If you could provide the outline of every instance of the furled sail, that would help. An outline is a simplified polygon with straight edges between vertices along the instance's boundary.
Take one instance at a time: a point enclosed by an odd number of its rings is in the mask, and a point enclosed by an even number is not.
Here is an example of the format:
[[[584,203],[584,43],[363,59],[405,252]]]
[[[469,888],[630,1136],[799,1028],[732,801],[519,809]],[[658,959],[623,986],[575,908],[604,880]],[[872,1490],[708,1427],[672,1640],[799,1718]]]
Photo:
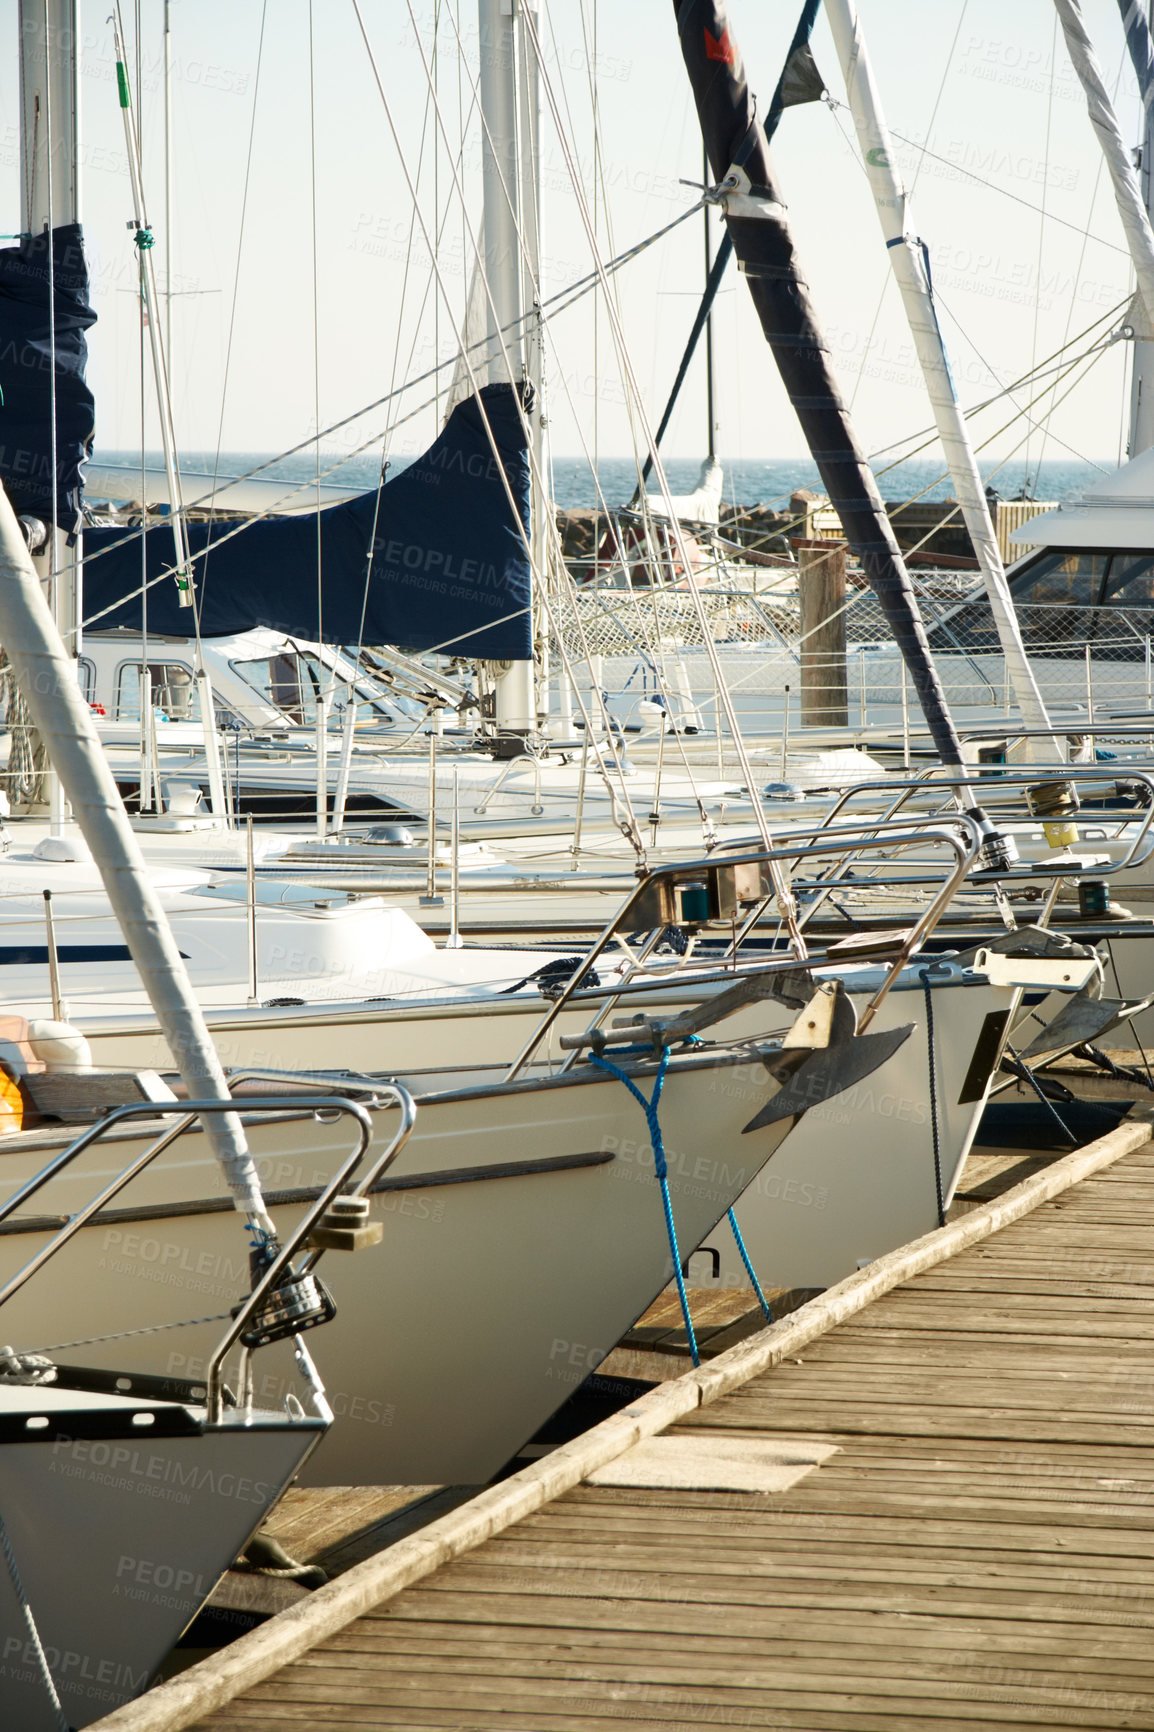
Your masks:
[[[495,660],[531,657],[528,536],[530,472],[522,411],[512,385],[492,384],[457,406],[433,445],[400,474],[377,490],[308,515],[260,519],[237,532],[235,523],[187,525],[202,635],[225,636],[259,626],[315,642],[385,644]],[[95,627],[141,629],[141,538],[120,528],[85,530],[84,614]],[[144,533],[149,631],[185,635],[189,626],[171,577],[171,535],[159,524]]]
[[[723,0],[674,0],[678,29],[709,160],[722,189],[728,231],[766,337],[830,499],[877,597],[910,673],[937,752],[945,765],[961,765],[961,749],[932,657],[913,591],[875,480],[858,444],[837,384],[772,173],[764,127],[757,114]]]
[[[48,232],[22,238],[17,246],[0,250],[0,479],[17,514],[35,517],[70,534],[80,526],[81,468],[90,454],[94,432],[94,399],[84,380],[87,357],[86,331],[97,318],[89,303],[89,283],[80,225],[58,225],[51,234],[52,279],[50,283]],[[53,489],[52,450],[52,400],[56,404],[56,485]]]

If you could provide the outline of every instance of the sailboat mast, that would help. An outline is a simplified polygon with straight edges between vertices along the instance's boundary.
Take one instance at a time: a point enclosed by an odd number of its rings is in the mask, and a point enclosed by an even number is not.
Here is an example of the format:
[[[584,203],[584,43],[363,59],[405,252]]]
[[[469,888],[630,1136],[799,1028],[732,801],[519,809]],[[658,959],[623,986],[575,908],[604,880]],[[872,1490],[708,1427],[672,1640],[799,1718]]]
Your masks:
[[[1049,717],[1025,650],[979,472],[957,396],[936,311],[924,245],[910,230],[911,212],[893,150],[854,0],[826,0],[826,12],[841,65],[863,160],[954,488],[980,567],[1013,690],[1024,722],[1032,729],[1048,727]]]
[[[1151,36],[1151,22],[1154,18],[1154,0],[1146,7],[1141,0],[1119,0],[1131,62],[1135,73],[1143,109],[1143,123],[1138,170],[1139,193],[1149,219],[1154,225],[1154,43]],[[1154,330],[1146,321],[1137,321],[1133,342],[1128,455],[1134,457],[1154,445]]]
[[[516,39],[513,0],[479,0],[480,68],[479,91],[482,122],[482,169],[487,326],[486,369],[489,382],[507,382],[518,388],[525,377],[520,319],[523,311],[520,227],[520,176],[518,166],[518,112]],[[534,665],[531,661],[514,661],[496,680],[496,716],[498,736],[510,740],[536,729]]]
[[[80,92],[78,62],[78,0],[20,0],[22,163],[21,190],[21,230],[29,236],[46,235],[49,282],[50,390],[55,390],[55,283],[57,271],[54,230],[80,221]],[[79,592],[80,542],[68,549],[65,535],[52,522],[44,545],[33,560],[47,589],[56,627],[78,672],[81,617]],[[50,821],[52,833],[59,835],[68,812],[58,775],[50,781]],[[52,487],[54,503],[59,475],[56,404],[53,399],[51,441]]]
[[[554,538],[551,532],[550,459],[545,395],[544,323],[540,304],[543,298],[541,271],[543,211],[541,173],[541,115],[539,70],[535,53],[524,26],[524,13],[531,0],[521,0],[515,11],[518,56],[520,209],[525,288],[523,299],[530,305],[524,328],[525,374],[533,390],[533,407],[530,417],[533,481],[530,506],[532,571],[544,585],[553,580],[550,564]],[[539,669],[539,699],[535,721],[549,708],[549,632],[534,633],[535,653]],[[534,620],[539,626],[542,614],[535,609]]]

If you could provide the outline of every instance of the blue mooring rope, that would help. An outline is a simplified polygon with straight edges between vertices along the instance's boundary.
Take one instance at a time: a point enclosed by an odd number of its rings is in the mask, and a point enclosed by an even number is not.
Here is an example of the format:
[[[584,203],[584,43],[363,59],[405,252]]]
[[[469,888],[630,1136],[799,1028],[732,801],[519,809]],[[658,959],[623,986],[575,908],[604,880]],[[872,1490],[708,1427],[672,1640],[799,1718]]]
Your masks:
[[[667,1177],[667,1166],[658,1114],[658,1108],[670,1056],[668,1048],[663,1048],[651,1096],[649,1101],[628,1075],[608,1059],[596,1054],[590,1054],[590,1062],[623,1083],[641,1106],[646,1116],[654,1158],[656,1176],[660,1187],[668,1241],[672,1257],[676,1283],[692,1361],[696,1368],[701,1363],[686,1292]]]
[[[651,1098],[647,1101],[641,1091],[624,1071],[603,1056],[590,1054],[590,1062],[622,1082],[642,1107],[646,1117],[655,1163],[655,1173],[660,1186],[668,1240],[674,1266],[675,1277],[688,1343],[694,1366],[700,1366],[700,1357],[688,1302],[667,1177],[667,1167],[658,1113],[659,1104],[670,1055],[669,1048],[663,1048]],[[737,1222],[732,1206],[727,1215],[737,1248],[763,1314],[769,1324],[774,1321],[772,1311],[765,1297]],[[690,1044],[701,1044],[698,1037],[690,1036]]]
[[[738,1225],[734,1209],[732,1206],[728,1211],[728,1218],[734,1237],[737,1248],[765,1318],[771,1324],[774,1320],[772,1312],[761,1287]]]
[[[764,1316],[769,1324],[774,1321],[772,1312],[763,1292],[736,1219],[735,1211],[732,1206],[726,1213],[734,1238],[736,1246]],[[687,1037],[687,1045],[700,1047],[703,1043],[700,1036],[692,1034]]]

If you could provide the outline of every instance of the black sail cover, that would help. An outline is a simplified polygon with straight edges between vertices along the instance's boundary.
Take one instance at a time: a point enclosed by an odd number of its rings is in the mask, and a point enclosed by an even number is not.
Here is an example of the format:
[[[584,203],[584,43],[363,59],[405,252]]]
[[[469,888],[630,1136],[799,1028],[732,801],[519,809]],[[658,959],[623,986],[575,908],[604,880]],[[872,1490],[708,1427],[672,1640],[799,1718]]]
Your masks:
[[[766,337],[831,502],[875,592],[913,680],[938,755],[945,765],[961,765],[961,746],[948,711],[911,585],[874,477],[858,445],[801,269],[772,171],[764,128],[759,120],[723,0],[674,0],[677,24],[709,161],[718,182],[734,167],[745,172],[757,214],[727,214],[727,228]]]
[[[17,246],[0,250],[0,479],[17,514],[33,516],[72,534],[80,523],[81,468],[90,454],[94,431],[94,402],[85,380],[87,349],[85,332],[96,320],[89,301],[89,285],[81,227],[71,223],[48,232],[22,238]],[[56,488],[52,483],[53,360],[55,364],[56,439]],[[53,262],[53,282],[49,275],[49,258]]]
[[[494,659],[531,659],[529,528],[530,469],[523,412],[512,385],[493,383],[457,406],[431,448],[381,488],[314,513],[259,519],[237,533],[233,522],[187,524],[202,636],[224,636],[263,626],[292,637],[335,644],[376,644]],[[119,527],[84,531],[84,613],[93,629],[142,628],[142,537]],[[187,636],[191,617],[180,605],[174,577],[172,531],[161,518],[143,536],[150,632]]]

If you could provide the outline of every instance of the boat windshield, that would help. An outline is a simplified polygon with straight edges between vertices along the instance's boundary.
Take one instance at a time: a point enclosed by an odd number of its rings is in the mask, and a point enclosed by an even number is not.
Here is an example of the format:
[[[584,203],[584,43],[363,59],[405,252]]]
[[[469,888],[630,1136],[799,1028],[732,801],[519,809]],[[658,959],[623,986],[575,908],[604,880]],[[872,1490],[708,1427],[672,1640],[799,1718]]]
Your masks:
[[[1083,657],[1090,642],[1095,655],[1106,653],[1118,660],[1144,658],[1146,640],[1154,631],[1154,552],[1141,550],[1043,549],[1019,565],[1010,578],[1011,594],[1027,652],[1034,656]],[[988,602],[977,598],[950,612],[929,634],[933,649],[998,650],[999,642]]]
[[[351,698],[356,704],[356,717],[359,724],[392,725],[393,720],[385,706],[382,693],[373,691],[367,681],[351,679],[348,671],[329,665],[313,652],[296,649],[287,649],[268,656],[234,661],[230,664],[238,675],[291,722],[299,726],[315,725],[318,700],[321,693],[332,694],[334,712],[342,715]]]

